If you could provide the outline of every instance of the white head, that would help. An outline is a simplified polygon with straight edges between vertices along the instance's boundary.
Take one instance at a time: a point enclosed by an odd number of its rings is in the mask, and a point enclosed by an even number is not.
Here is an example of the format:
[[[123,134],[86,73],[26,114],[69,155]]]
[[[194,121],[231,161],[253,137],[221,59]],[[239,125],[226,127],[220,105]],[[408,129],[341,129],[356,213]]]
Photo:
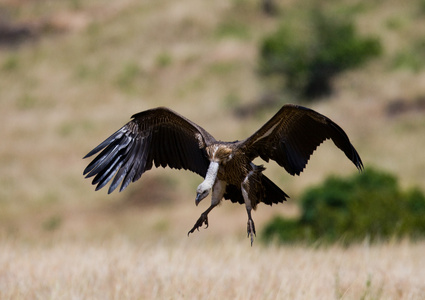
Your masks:
[[[211,187],[208,182],[203,181],[197,188],[197,193],[195,201],[195,204],[198,205],[200,201],[201,201],[209,195],[211,188]]]
[[[209,195],[210,191],[213,186],[216,179],[219,166],[219,163],[214,161],[210,163],[210,164],[204,181],[198,186],[197,190],[197,194],[195,202],[197,206],[201,200],[202,200]]]

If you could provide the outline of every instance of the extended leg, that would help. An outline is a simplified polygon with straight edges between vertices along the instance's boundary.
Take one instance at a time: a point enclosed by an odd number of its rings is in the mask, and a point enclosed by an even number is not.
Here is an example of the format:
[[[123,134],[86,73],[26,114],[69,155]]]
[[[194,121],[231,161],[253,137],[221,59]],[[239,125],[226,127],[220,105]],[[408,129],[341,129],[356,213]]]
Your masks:
[[[242,193],[245,203],[248,216],[247,229],[247,234],[249,238],[250,236],[251,242],[251,246],[252,246],[254,239],[254,235],[256,235],[255,226],[254,222],[251,215],[252,205],[252,203],[250,197],[249,197],[251,187],[249,182],[250,180],[250,176],[254,173],[250,172],[241,185]]]
[[[254,234],[256,237],[255,225],[253,220],[251,216],[251,209],[247,209],[248,218],[247,227],[247,234],[251,239],[251,246],[252,246],[254,239]]]
[[[199,231],[199,227],[201,227],[205,222],[206,227],[204,228],[208,228],[208,214],[218,203],[216,204],[211,204],[209,208],[201,214],[201,215],[193,227],[188,233],[188,237],[189,235],[189,234],[194,232],[195,230],[195,229]]]
[[[188,236],[196,230],[199,230],[199,226],[200,227],[204,224],[205,224],[207,229],[208,227],[208,215],[211,210],[219,204],[224,195],[226,189],[226,185],[225,181],[217,180],[214,185],[213,187],[211,200],[211,204],[209,208],[201,214],[200,218],[197,221],[193,227],[188,233]]]

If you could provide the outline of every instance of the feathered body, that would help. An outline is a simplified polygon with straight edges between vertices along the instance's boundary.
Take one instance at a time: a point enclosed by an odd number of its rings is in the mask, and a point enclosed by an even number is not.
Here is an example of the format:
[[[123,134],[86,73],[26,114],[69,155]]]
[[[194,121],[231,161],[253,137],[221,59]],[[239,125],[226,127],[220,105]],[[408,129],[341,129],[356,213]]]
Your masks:
[[[248,176],[248,178],[244,185],[251,187],[249,197],[252,208],[255,209],[260,202],[263,202],[270,205],[280,203],[286,200],[289,196],[274,184],[261,172],[266,169],[262,166],[254,165],[238,147],[239,141],[233,142],[221,142],[208,146],[206,149],[208,157],[213,161],[219,162],[219,167],[217,175],[217,179],[227,183],[224,199],[229,199],[233,202],[243,204],[245,203],[241,189],[241,185]]]
[[[196,205],[212,191],[211,206],[203,213],[189,233],[208,223],[207,214],[225,198],[245,205],[248,215],[247,231],[252,243],[255,229],[251,214],[251,210],[256,208],[260,202],[270,205],[284,202],[289,196],[261,172],[266,168],[251,163],[258,156],[265,161],[274,160],[291,175],[300,174],[305,167],[312,153],[325,139],[330,139],[339,147],[360,171],[363,167],[360,157],[343,130],[335,123],[328,118],[310,109],[295,105],[284,105],[270,120],[251,136],[242,141],[228,142],[218,141],[200,126],[167,108],[157,108],[133,115],[132,120],[88,153],[86,158],[102,151],[84,170],[86,177],[94,176],[93,183],[97,185],[96,191],[112,180],[108,193],[112,192],[121,183],[120,192],[131,182],[138,180],[146,170],[160,166],[193,171],[206,179],[197,187]]]

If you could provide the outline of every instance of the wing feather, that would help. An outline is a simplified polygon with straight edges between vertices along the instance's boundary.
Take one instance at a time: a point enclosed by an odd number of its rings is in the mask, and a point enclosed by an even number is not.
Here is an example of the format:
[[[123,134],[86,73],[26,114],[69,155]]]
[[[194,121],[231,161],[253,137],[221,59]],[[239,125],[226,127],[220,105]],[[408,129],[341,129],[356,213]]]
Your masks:
[[[136,139],[136,141],[128,146],[128,150],[124,155],[122,166],[120,167],[111,183],[109,190],[111,192],[117,188],[117,187],[124,178],[134,163],[134,161],[137,156],[137,151],[139,142]]]
[[[89,173],[88,175],[89,177],[99,172],[99,167],[103,165],[103,163],[109,161],[113,155],[121,149],[126,147],[132,141],[128,138],[126,138],[121,135],[121,132],[117,132],[108,139],[108,144],[104,145],[105,149],[89,164],[85,170],[85,173]],[[112,138],[115,134],[119,137],[116,138]],[[101,150],[103,148],[99,148],[95,153]]]
[[[146,162],[147,151],[142,147],[142,143],[139,139],[136,142],[135,155],[131,156],[132,163],[131,167],[125,172],[125,176],[123,180],[122,184],[120,188],[120,191],[124,190],[130,183],[135,181],[141,177],[142,171],[145,168]],[[136,154],[139,153],[138,155]]]
[[[92,184],[96,185],[97,191],[111,181],[108,193],[112,192],[121,184],[120,191],[124,190],[130,183],[139,179],[144,172],[151,169],[153,165],[178,169],[190,170],[204,177],[208,169],[209,161],[204,149],[216,140],[201,127],[180,115],[167,108],[156,108],[133,115],[132,120],[101,143],[88,153],[84,158],[92,156],[100,152],[84,170],[86,177],[94,177]]]
[[[342,150],[345,154],[355,165],[359,170],[363,169],[363,164],[360,157],[344,131],[338,125],[328,118],[310,109],[300,106],[288,104],[283,106],[273,117],[248,139],[240,142],[240,147],[251,160],[259,156],[266,161],[273,160],[286,169],[286,171],[292,175],[299,175],[305,167],[311,155],[321,143],[327,139],[331,139],[338,148]]]

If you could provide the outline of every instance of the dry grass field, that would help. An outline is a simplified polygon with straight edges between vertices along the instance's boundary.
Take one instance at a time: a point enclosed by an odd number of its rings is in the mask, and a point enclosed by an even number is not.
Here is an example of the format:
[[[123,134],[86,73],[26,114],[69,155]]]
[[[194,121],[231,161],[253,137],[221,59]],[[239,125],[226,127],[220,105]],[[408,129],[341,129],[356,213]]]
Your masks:
[[[256,245],[252,248],[243,240],[224,238],[224,239],[189,241],[185,239],[171,245],[167,242],[143,243],[135,244],[119,237],[105,242],[57,241],[53,245],[31,246],[9,241],[0,245],[0,298],[5,299],[423,299],[425,295],[425,262],[423,258],[425,243],[413,244],[409,243],[385,244],[376,246],[360,245],[346,249],[335,246],[328,248],[315,249],[298,246],[276,247],[263,247]]]
[[[260,242],[261,228],[275,214],[298,215],[297,200],[306,187],[319,183],[329,174],[344,176],[356,171],[351,163],[329,142],[320,147],[300,177],[291,177],[273,163],[267,164],[266,173],[292,197],[287,204],[270,207],[260,206],[253,215],[259,235],[252,248],[246,236],[246,213],[243,207],[225,202],[210,214],[210,228],[193,233],[189,238],[185,235],[209,203],[194,204],[194,190],[203,178],[191,173],[160,169],[150,171],[123,193],[96,192],[82,172],[88,162],[81,159],[87,152],[126,122],[133,113],[157,106],[168,106],[198,123],[220,140],[244,139],[272,116],[282,103],[244,118],[236,116],[235,109],[257,105],[268,84],[257,75],[258,43],[266,33],[273,31],[280,19],[262,14],[257,0],[200,0],[50,1],[3,1],[0,5],[0,17],[13,25],[24,25],[34,29],[34,36],[28,41],[10,46],[0,44],[0,213],[0,299],[425,299],[425,242],[384,242],[378,245],[361,244],[348,247],[265,246]],[[424,128],[425,78],[424,66],[425,1],[346,1],[324,3],[336,11],[350,9],[359,11],[356,23],[359,32],[378,35],[384,47],[383,55],[362,68],[345,73],[335,81],[335,93],[325,99],[307,105],[330,117],[344,128],[367,166],[375,166],[398,175],[403,187],[418,186],[425,190]],[[298,1],[277,1],[282,14],[296,11]],[[297,101],[289,97],[285,102]]]

